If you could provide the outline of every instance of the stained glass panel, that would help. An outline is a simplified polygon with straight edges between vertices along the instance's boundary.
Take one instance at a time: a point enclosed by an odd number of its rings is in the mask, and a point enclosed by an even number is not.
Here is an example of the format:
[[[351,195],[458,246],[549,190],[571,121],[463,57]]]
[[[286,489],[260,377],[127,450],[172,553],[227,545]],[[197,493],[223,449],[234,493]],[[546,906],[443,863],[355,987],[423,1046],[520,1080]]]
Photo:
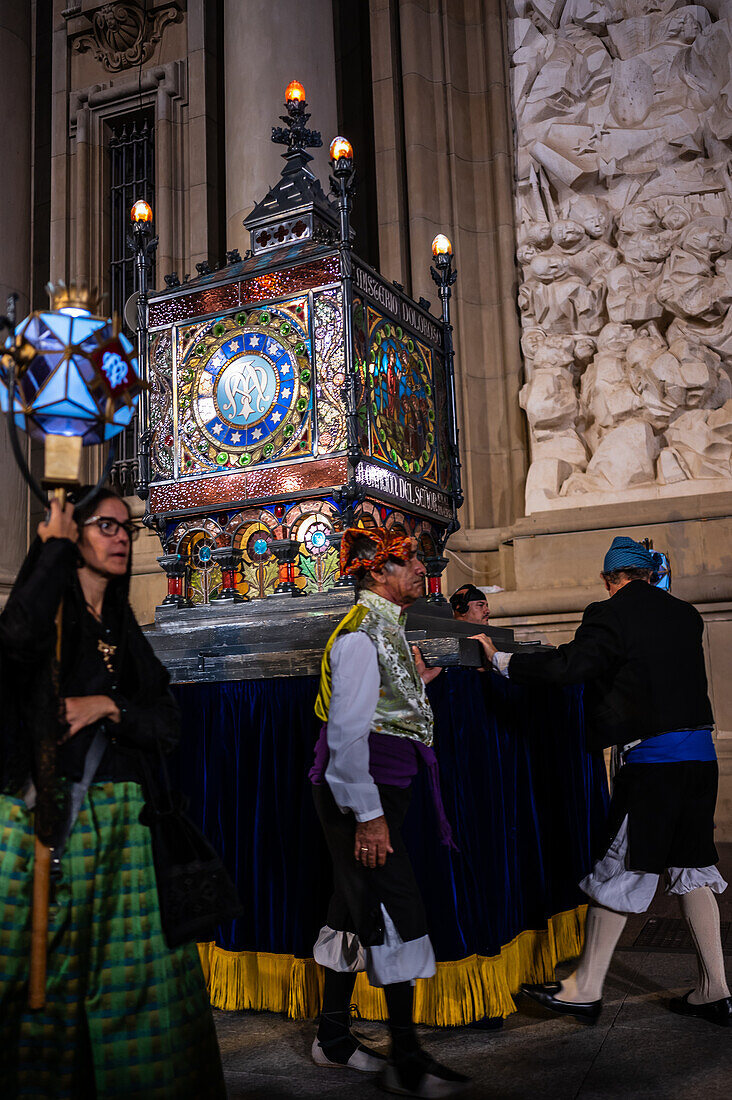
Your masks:
[[[317,379],[317,402],[318,450],[320,454],[342,451],[346,444],[346,423],[342,391],[345,382],[342,296],[340,290],[330,290],[314,296],[313,322]]]
[[[372,455],[404,472],[433,482],[437,482],[437,464],[435,442],[435,408],[431,351],[395,322],[367,305],[365,326],[368,356],[370,446]]]
[[[151,463],[153,478],[171,478],[174,473],[173,383],[172,376],[172,342],[170,330],[165,330],[153,336],[150,343],[149,360],[151,456]]]
[[[186,476],[212,471],[237,469],[313,454],[313,388],[308,297],[301,297],[273,306],[242,311],[178,329],[177,401],[177,458],[181,475]]]

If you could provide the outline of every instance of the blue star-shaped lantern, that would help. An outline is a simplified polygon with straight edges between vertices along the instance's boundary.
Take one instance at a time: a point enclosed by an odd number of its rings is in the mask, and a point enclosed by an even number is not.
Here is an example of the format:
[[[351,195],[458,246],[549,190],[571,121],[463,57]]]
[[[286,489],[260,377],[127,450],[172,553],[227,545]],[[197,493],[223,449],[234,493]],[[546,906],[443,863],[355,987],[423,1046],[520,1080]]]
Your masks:
[[[16,380],[13,410],[16,426],[38,440],[48,434],[81,436],[84,446],[108,441],[128,426],[134,415],[142,384],[132,343],[119,329],[117,322],[93,314],[88,293],[75,287],[49,287],[52,299],[52,310],[33,312],[16,327],[15,334],[6,341],[6,354],[0,363],[0,407],[7,413],[9,370],[15,368]]]

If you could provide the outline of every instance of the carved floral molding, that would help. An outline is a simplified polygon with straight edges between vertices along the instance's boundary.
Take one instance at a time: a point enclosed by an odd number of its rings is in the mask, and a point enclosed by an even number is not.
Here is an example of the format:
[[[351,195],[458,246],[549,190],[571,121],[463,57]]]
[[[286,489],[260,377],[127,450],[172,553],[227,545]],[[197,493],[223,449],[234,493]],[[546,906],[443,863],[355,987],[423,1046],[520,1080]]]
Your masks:
[[[182,17],[178,4],[170,4],[150,10],[133,0],[126,2],[106,3],[86,16],[92,27],[89,32],[78,35],[73,41],[73,50],[82,53],[91,51],[94,57],[110,72],[117,72],[146,62],[151,56],[167,25],[181,21]]]

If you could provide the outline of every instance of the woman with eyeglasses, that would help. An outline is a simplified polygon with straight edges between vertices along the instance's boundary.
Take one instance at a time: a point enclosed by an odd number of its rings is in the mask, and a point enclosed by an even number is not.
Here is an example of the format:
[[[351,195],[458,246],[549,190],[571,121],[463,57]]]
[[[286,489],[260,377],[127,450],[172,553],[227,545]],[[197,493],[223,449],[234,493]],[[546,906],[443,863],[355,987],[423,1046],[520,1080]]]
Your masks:
[[[127,506],[114,490],[102,489],[76,509],[53,502],[0,617],[3,721],[0,726],[0,1096],[6,1097],[143,1097],[147,1100],[226,1096],[209,1001],[195,944],[169,950],[162,931],[149,831],[139,820],[147,758],[153,768],[160,744],[168,752],[178,740],[178,709],[168,689],[169,677],[138,626],[128,602],[132,543],[138,532]],[[31,1012],[27,1006],[35,814],[43,814],[43,832],[53,839],[45,1008]],[[61,660],[56,660],[56,617],[61,608]]]

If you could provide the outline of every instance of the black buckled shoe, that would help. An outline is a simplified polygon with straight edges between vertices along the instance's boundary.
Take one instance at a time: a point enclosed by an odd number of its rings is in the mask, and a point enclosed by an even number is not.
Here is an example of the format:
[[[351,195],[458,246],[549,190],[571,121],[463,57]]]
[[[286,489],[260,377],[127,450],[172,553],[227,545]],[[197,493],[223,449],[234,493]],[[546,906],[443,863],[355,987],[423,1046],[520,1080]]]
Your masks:
[[[713,1002],[698,1004],[688,1003],[691,991],[682,997],[672,999],[667,1003],[670,1010],[681,1015],[699,1018],[718,1025],[727,1027],[732,1026],[732,996],[720,999]]]
[[[561,989],[561,983],[557,982],[540,984],[522,984],[521,991],[546,1008],[558,1014],[570,1015],[586,1023],[595,1025],[602,1011],[602,999],[590,1002],[572,1002],[559,1000],[556,995]]]

